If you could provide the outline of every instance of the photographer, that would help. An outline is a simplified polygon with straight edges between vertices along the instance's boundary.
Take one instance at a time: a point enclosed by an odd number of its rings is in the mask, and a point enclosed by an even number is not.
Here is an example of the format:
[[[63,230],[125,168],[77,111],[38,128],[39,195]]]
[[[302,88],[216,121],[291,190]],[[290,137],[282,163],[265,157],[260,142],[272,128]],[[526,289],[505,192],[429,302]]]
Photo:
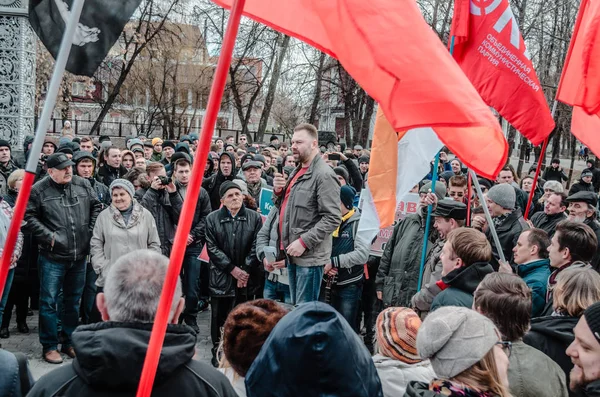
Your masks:
[[[152,162],[146,166],[146,172],[151,183],[149,188],[140,188],[135,194],[135,199],[152,214],[155,220],[161,243],[161,251],[165,256],[169,256],[172,247],[177,225],[183,202],[174,184],[166,175],[166,171],[164,165],[159,162]]]

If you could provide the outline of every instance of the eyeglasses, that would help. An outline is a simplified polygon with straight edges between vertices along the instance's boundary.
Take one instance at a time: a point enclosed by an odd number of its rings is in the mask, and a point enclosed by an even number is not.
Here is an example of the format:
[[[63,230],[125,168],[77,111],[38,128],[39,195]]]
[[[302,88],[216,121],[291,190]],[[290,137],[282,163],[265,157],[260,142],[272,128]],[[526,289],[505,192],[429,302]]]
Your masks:
[[[449,195],[452,197],[464,197],[465,194],[461,192],[449,192]]]
[[[510,358],[512,351],[512,343],[507,341],[499,341],[495,344],[501,346],[502,349],[507,356],[509,358]]]

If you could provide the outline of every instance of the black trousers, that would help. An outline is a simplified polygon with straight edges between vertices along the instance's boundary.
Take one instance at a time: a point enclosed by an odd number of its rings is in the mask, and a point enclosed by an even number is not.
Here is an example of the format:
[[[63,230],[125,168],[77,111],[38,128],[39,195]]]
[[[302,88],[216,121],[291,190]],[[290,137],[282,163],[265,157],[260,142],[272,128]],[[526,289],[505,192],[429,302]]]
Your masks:
[[[16,305],[16,323],[26,323],[28,309],[29,307],[29,282],[19,277],[14,279],[9,294],[6,306],[2,318],[1,328],[8,328],[10,323],[13,309]]]
[[[377,316],[382,310],[381,303],[376,296],[376,290],[375,281],[381,258],[370,255],[367,263],[367,267],[369,275],[368,279],[364,279],[361,302],[361,307],[359,313],[359,320],[362,312],[363,322],[366,332],[364,339],[365,344],[370,351],[373,352],[373,346],[375,335],[375,328]]]
[[[212,352],[213,357],[216,357],[217,350],[221,339],[221,329],[224,325],[228,315],[232,311],[236,304],[236,297],[219,297],[211,296],[211,323],[210,327],[211,331],[211,337],[213,345]]]

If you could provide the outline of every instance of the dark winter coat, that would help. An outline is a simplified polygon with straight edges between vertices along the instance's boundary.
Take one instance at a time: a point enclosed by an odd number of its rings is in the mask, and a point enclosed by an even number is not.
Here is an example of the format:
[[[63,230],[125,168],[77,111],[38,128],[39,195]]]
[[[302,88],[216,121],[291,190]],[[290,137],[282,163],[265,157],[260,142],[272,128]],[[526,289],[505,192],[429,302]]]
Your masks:
[[[206,219],[206,241],[208,254],[210,261],[210,268],[209,285],[211,296],[216,297],[236,297],[237,281],[230,273],[236,266],[250,274],[250,278],[247,289],[248,295],[252,295],[256,293],[264,274],[256,255],[256,237],[262,226],[262,218],[258,213],[243,206],[234,218],[225,206],[209,214]]]
[[[593,192],[595,191],[594,186],[592,183],[585,183],[584,181],[580,180],[580,181],[572,185],[568,193],[569,197],[570,196],[578,192],[585,191]]]
[[[374,364],[368,351],[360,338],[338,312],[329,305],[321,302],[308,302],[300,305],[287,315],[282,318],[272,331],[246,375],[245,382],[248,397],[297,397],[301,396],[342,397],[383,397],[382,386]]]
[[[562,170],[559,171],[560,167],[555,169],[550,166],[548,167],[547,167],[543,174],[542,178],[547,181],[553,180],[561,183],[568,180],[568,178],[564,171]]]
[[[119,168],[112,167],[107,164],[103,164],[103,165],[99,167],[96,175],[96,179],[101,183],[110,188],[111,183],[116,179],[122,178],[128,171],[122,164]]]
[[[600,272],[600,223],[596,220],[592,218],[588,218],[583,222],[587,225],[593,230],[596,236],[599,243],[596,252],[593,257],[590,263],[595,270]]]
[[[118,397],[133,396],[137,390],[153,324],[149,323],[129,323],[104,322],[78,327],[72,335],[73,346],[78,356],[71,363],[61,366],[39,379],[29,395],[33,397],[70,396]],[[168,325],[163,348],[152,391],[152,397],[176,396],[237,397],[226,377],[206,363],[193,360],[196,343],[196,336],[190,328],[184,325]]]
[[[566,350],[573,341],[574,337],[573,329],[579,320],[577,317],[563,316],[546,316],[532,319],[530,331],[524,336],[523,341],[527,344],[539,350],[548,356],[561,367],[565,374],[566,378],[566,383],[569,384],[570,372],[573,367],[570,357],[566,354]]]
[[[93,178],[89,178],[88,180],[93,188],[97,194],[98,199],[103,205],[103,209],[107,207],[111,204],[112,200],[111,193],[109,190],[108,186],[107,186]]]
[[[171,193],[167,192],[166,189],[160,190],[156,190],[152,188],[140,189],[135,193],[135,199],[152,214],[155,220],[161,243],[161,250],[164,255],[169,256],[175,235],[177,225],[182,208],[182,202],[181,197],[177,192]]]
[[[444,277],[442,277],[442,282],[447,288],[443,289],[434,299],[431,305],[431,312],[443,306],[455,306],[471,308],[473,304],[473,294],[479,284],[487,274],[494,272],[493,268],[490,264],[483,262],[474,263],[469,266],[453,270]]]
[[[425,232],[425,220],[422,213],[408,215],[394,227],[393,233],[383,252],[376,278],[376,291],[383,291],[383,302],[385,306],[409,307],[410,300],[417,291],[417,287],[420,269],[421,254],[423,247],[423,240]],[[430,241],[427,248],[428,252],[434,244]]]
[[[600,397],[600,380],[595,380],[597,381],[592,382],[586,386],[583,392],[585,397]]]
[[[40,252],[51,260],[59,262],[77,261],[85,258],[89,252],[91,238],[96,219],[101,211],[102,206],[88,181],[77,176],[73,176],[71,182],[63,185],[57,184],[49,176],[34,184],[25,214],[25,231],[31,233],[39,244]]]
[[[434,298],[438,295],[441,290],[437,283],[442,277],[442,264],[440,258],[441,252],[445,243],[444,239],[439,238],[433,246],[425,263],[420,291],[415,294],[411,299],[411,307],[416,308],[423,318],[429,311]]]
[[[512,251],[522,231],[529,229],[529,226],[523,218],[521,210],[517,208],[507,216],[507,218],[500,225],[495,228],[506,260],[511,264],[513,261],[513,253]],[[487,230],[486,235],[492,247],[493,257],[492,264],[497,271],[497,262],[500,258],[496,245],[489,229]]]
[[[563,212],[556,214],[548,215],[543,211],[539,211],[541,212],[537,212],[530,218],[535,228],[543,229],[548,235],[551,239],[555,232],[557,224],[564,220],[568,219],[567,218],[566,214]]]
[[[194,238],[194,241],[186,248],[202,248],[205,242],[205,235],[206,225],[205,227],[206,218],[212,211],[211,209],[210,198],[206,190],[201,187],[191,228],[190,233]],[[185,196],[185,194],[180,183],[176,181],[175,184],[177,188],[177,192],[183,203]]]
[[[225,155],[229,157],[232,163],[232,170],[230,176],[224,176],[221,171],[220,166],[216,173],[206,179],[203,180],[202,187],[206,190],[210,197],[211,207],[213,211],[217,210],[221,206],[219,189],[222,183],[226,181],[231,181],[235,179],[238,172],[235,166],[235,158],[233,154],[228,152],[223,152],[221,156]]]
[[[543,313],[546,302],[546,296],[548,279],[551,273],[550,264],[549,259],[541,259],[525,264],[521,264],[517,266],[517,273],[532,291],[532,318],[539,317]]]
[[[354,187],[357,192],[361,192],[363,185],[363,179],[359,169],[355,162],[351,159],[347,159],[346,161],[342,161],[341,164],[348,172],[349,178],[348,184],[353,187]]]

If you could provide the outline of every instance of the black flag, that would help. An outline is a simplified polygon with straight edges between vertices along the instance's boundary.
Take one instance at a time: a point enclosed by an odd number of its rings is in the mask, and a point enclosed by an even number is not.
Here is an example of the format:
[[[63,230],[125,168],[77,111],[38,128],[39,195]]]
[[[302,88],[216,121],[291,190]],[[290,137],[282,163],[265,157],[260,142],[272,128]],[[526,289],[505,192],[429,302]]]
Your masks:
[[[139,4],[141,0],[85,0],[80,19],[76,31],[67,65],[66,70],[76,75],[92,76],[118,38],[124,27]],[[44,45],[55,59],[56,59],[69,16],[73,0],[30,0],[29,13],[29,20],[34,30]]]

